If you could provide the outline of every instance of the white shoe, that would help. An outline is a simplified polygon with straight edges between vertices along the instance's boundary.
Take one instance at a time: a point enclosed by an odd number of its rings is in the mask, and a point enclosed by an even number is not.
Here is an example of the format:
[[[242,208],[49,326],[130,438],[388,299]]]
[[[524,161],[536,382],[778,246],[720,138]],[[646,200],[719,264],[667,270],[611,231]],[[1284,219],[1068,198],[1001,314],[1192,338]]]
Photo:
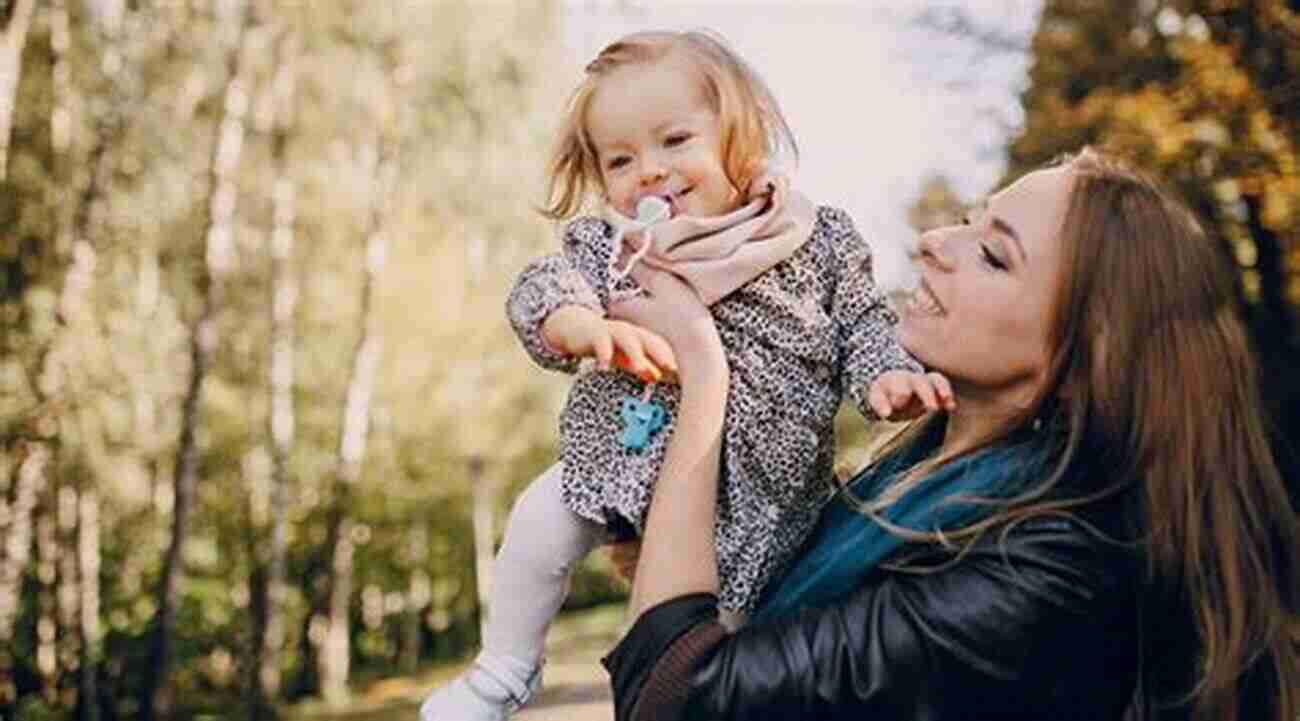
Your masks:
[[[421,721],[505,721],[528,703],[541,686],[542,680],[541,666],[535,667],[524,680],[509,670],[509,661],[505,663],[483,652],[468,670],[449,683],[436,689],[423,701],[419,711]]]

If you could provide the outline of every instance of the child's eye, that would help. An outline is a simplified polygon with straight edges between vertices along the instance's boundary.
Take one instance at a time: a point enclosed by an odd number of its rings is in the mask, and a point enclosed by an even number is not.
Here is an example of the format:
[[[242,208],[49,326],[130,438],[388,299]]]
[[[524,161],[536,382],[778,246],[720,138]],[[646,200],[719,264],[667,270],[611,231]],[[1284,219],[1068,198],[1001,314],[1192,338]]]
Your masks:
[[[681,133],[668,136],[665,140],[665,146],[670,147],[674,147],[682,144],[691,138],[690,133]]]
[[[1007,266],[994,255],[986,245],[981,245],[981,252],[983,261],[989,266],[998,270],[1006,270]]]
[[[624,166],[631,160],[626,156],[616,156],[608,161],[606,165],[607,169],[614,170]]]

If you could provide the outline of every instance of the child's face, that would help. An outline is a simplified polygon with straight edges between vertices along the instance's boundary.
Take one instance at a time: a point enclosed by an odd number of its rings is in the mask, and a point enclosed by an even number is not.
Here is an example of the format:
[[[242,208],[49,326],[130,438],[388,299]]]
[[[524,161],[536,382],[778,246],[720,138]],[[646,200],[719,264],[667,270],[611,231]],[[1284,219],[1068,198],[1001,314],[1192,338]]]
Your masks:
[[[596,150],[601,177],[609,202],[622,213],[633,218],[638,202],[646,196],[657,195],[670,203],[672,215],[717,216],[736,209],[740,196],[725,173],[720,151],[718,115],[712,109],[687,58],[671,54],[658,62],[621,67],[602,79],[593,96],[586,116],[587,130]]]

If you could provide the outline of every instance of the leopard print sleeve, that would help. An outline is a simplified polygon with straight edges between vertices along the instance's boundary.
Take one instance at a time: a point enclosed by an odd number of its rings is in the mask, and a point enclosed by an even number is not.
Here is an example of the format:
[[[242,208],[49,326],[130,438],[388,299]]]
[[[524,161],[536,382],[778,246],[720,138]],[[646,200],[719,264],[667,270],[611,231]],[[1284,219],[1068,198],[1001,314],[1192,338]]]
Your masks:
[[[888,303],[884,294],[873,280],[871,251],[845,211],[833,210],[827,217],[831,230],[835,259],[836,284],[832,307],[846,390],[863,416],[870,421],[879,420],[868,400],[870,385],[883,373],[890,370],[924,371],[922,366],[900,345],[896,331],[898,317]]]
[[[585,307],[603,316],[609,299],[606,285],[612,244],[605,223],[595,218],[583,217],[565,226],[562,252],[547,255],[530,263],[518,276],[506,300],[506,313],[512,327],[530,357],[543,368],[572,373],[578,369],[579,359],[559,352],[547,344],[541,333],[542,325],[550,314],[562,306],[575,305]]]

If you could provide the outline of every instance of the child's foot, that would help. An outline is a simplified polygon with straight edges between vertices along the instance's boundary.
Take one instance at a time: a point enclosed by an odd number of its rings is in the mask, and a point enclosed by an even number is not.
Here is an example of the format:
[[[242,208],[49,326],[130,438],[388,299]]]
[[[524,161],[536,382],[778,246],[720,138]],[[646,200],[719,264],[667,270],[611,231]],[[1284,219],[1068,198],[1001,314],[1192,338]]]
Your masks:
[[[527,671],[509,660],[482,653],[470,668],[451,682],[434,690],[423,702],[420,709],[420,721],[504,721],[529,702],[541,685],[541,666]]]

